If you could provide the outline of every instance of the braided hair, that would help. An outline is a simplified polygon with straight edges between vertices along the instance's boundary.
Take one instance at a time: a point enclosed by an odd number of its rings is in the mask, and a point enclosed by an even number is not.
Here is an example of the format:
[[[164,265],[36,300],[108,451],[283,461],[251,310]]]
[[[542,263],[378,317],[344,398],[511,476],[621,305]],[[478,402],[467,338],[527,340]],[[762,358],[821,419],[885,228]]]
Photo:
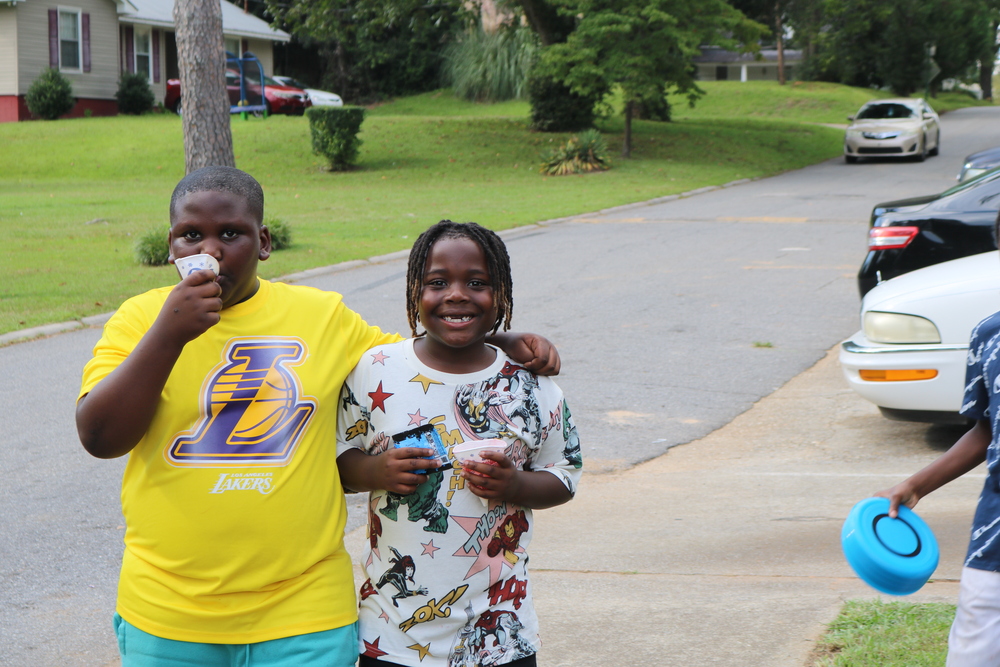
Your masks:
[[[502,324],[505,331],[509,329],[512,311],[512,282],[509,256],[504,243],[496,233],[474,222],[458,223],[443,219],[418,236],[410,252],[406,280],[407,301],[406,306],[408,323],[413,336],[424,335],[417,333],[417,323],[426,262],[431,248],[441,238],[469,239],[476,243],[482,250],[487,262],[487,267],[493,291],[493,298],[497,311],[497,319],[492,330],[495,334]]]

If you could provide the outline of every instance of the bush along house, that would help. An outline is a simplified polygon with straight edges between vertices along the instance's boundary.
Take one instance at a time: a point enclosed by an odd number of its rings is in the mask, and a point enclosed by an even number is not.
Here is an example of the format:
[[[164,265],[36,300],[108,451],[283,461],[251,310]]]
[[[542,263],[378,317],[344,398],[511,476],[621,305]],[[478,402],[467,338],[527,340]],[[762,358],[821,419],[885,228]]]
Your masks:
[[[65,117],[116,115],[118,111],[115,99],[119,76],[123,72],[139,72],[147,76],[156,99],[162,103],[166,92],[166,80],[179,77],[173,18],[173,0],[0,0],[0,123],[31,119],[24,98],[33,81],[48,67],[56,68],[71,82],[76,105]],[[273,43],[289,41],[290,36],[225,0],[221,0],[225,49],[236,55],[251,51],[260,59],[265,74],[273,74]]]

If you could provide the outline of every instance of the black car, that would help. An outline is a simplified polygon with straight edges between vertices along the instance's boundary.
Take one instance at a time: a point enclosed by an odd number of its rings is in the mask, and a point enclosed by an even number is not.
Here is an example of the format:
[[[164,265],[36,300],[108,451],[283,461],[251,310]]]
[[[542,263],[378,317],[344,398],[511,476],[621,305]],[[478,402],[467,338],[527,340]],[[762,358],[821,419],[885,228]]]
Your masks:
[[[939,194],[878,204],[872,211],[868,244],[869,250],[858,274],[858,285],[862,296],[881,281],[927,266],[988,251],[997,248],[993,230],[1000,210],[1000,168],[996,168]]]
[[[993,168],[1000,166],[1000,147],[994,148],[982,151],[967,156],[963,162],[963,165],[957,179],[961,183],[972,179]]]

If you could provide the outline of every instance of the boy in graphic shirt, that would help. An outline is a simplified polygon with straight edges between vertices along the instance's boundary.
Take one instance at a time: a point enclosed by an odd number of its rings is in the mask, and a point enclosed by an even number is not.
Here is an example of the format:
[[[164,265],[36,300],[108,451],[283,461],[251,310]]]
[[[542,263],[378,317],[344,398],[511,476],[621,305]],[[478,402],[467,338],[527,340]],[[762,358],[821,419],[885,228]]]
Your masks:
[[[579,439],[561,390],[549,378],[540,378],[485,342],[485,337],[510,321],[511,289],[509,259],[500,238],[476,224],[443,221],[422,234],[411,251],[407,282],[407,313],[414,334],[418,318],[427,333],[401,342],[380,345],[367,352],[344,383],[338,421],[338,463],[345,489],[369,492],[369,547],[361,560],[368,578],[360,589],[360,667],[477,667],[489,665],[532,666],[540,644],[527,569],[527,550],[532,534],[532,510],[554,506],[572,499],[583,467]],[[450,453],[455,444],[497,438],[506,444],[505,451],[482,453],[485,462],[459,464]],[[431,448],[396,446],[392,436],[431,425],[447,450],[442,459]]]

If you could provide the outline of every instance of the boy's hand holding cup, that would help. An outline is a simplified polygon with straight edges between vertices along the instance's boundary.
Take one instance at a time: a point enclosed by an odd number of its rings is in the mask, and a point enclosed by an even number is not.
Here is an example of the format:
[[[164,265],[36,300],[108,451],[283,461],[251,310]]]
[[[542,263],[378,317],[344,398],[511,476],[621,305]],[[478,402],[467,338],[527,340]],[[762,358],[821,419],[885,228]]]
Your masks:
[[[463,468],[462,474],[473,493],[483,499],[505,499],[511,491],[517,472],[512,462],[505,454],[506,442],[498,439],[486,439],[455,446],[451,451]]]
[[[160,318],[171,330],[172,336],[185,343],[196,338],[219,322],[222,308],[222,288],[216,281],[219,271],[219,262],[213,257],[206,254],[199,254],[175,259],[174,262],[182,279],[168,297],[162,309]]]

